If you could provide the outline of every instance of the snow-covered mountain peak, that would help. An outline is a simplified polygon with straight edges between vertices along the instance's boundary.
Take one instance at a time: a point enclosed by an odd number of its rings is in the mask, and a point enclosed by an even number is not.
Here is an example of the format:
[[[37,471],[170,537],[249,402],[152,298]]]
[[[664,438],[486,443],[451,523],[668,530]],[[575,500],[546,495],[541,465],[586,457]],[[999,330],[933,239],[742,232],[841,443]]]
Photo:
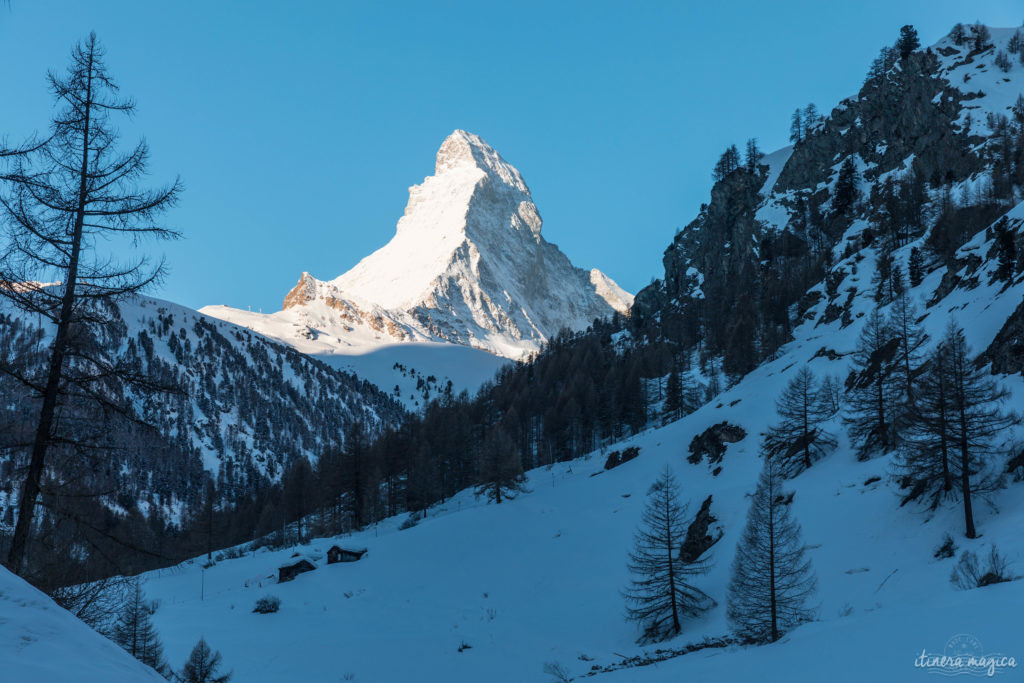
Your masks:
[[[285,297],[283,303],[283,309],[287,309],[295,306],[303,305],[315,299],[317,294],[318,280],[308,272],[304,271],[300,277],[298,283],[288,293]]]
[[[435,166],[435,176],[466,166],[471,166],[497,178],[504,184],[529,196],[529,190],[518,170],[503,159],[497,151],[478,136],[458,128],[445,139],[438,151]]]
[[[583,329],[596,318],[628,311],[633,297],[600,271],[577,269],[558,248],[541,237],[542,219],[521,173],[480,137],[460,129],[452,132],[438,150],[434,174],[409,190],[409,200],[391,241],[339,277],[324,282],[305,272],[285,298],[283,312],[266,317],[219,306],[203,310],[305,348],[312,341],[334,348],[372,347],[387,343],[432,341],[453,342],[515,359],[531,353],[562,328]]]

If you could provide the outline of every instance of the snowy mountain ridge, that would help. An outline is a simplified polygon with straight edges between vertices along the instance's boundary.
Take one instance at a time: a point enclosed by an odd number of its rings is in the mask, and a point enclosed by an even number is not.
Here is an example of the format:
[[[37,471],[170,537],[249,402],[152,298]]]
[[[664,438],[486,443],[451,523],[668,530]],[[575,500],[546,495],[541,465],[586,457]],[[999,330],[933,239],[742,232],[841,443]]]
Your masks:
[[[285,469],[299,457],[314,461],[327,449],[343,447],[345,428],[359,423],[372,435],[399,423],[405,414],[400,403],[367,381],[325,364],[246,329],[164,300],[140,296],[111,308],[112,324],[107,326],[102,344],[118,357],[121,364],[157,386],[174,386],[180,390],[170,392],[125,390],[124,400],[140,419],[156,428],[160,436],[145,448],[132,447],[113,449],[107,457],[118,466],[105,468],[105,484],[152,515],[154,511],[174,523],[181,523],[186,507],[197,500],[207,476],[227,487],[248,490],[280,479]],[[12,357],[31,368],[39,361],[33,352],[41,335],[50,334],[48,327],[40,330],[31,317],[0,304],[0,323]],[[0,396],[7,405],[31,404],[20,384],[0,382]],[[19,489],[0,490],[0,508],[14,509]],[[25,429],[29,411],[5,425],[11,435]],[[17,451],[0,453],[0,466],[7,468],[17,462]],[[102,499],[113,507],[113,495]]]
[[[541,236],[542,220],[521,173],[479,137],[458,129],[445,140],[437,154],[434,174],[410,189],[408,203],[392,240],[335,280],[320,280],[306,272],[285,298],[282,311],[268,316],[221,306],[206,306],[201,312],[243,325],[308,352],[325,354],[398,342],[448,342],[480,349],[508,358],[521,358],[539,349],[543,342],[563,328],[584,329],[596,318],[627,312],[633,298],[599,270],[580,270],[555,246]]]

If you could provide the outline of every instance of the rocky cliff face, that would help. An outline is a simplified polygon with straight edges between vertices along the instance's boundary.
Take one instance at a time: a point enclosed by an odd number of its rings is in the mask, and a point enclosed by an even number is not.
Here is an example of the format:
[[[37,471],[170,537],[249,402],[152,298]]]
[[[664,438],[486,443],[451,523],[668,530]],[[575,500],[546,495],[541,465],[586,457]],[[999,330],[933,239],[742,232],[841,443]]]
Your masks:
[[[710,201],[664,252],[665,276],[638,293],[632,316],[634,330],[689,347],[700,343],[705,356],[721,355],[726,372],[737,376],[751,370],[790,338],[791,329],[818,300],[826,297],[831,313],[841,312],[852,297],[843,279],[858,271],[844,259],[873,256],[884,240],[886,254],[907,275],[909,252],[916,247],[919,267],[932,270],[953,259],[961,243],[1017,203],[1024,174],[1016,146],[1024,116],[1024,104],[1018,104],[1024,72],[1015,29],[966,29],[962,38],[953,33],[932,46],[901,57],[894,49],[882,50],[858,94],[843,101],[826,116],[810,120],[794,146],[733,169],[714,185]],[[843,164],[854,170],[845,206],[837,200]],[[825,286],[809,291],[824,278]]]
[[[541,236],[542,220],[521,173],[478,136],[458,129],[444,141],[437,154],[434,174],[410,189],[409,202],[392,241],[338,278],[325,282],[305,273],[284,300],[284,310],[272,316],[257,316],[221,307],[208,307],[204,312],[241,323],[282,340],[317,339],[326,346],[347,347],[372,346],[390,342],[446,341],[482,349],[515,359],[533,351],[562,328],[583,329],[596,318],[627,312],[633,298],[600,271],[577,269],[559,249]]]

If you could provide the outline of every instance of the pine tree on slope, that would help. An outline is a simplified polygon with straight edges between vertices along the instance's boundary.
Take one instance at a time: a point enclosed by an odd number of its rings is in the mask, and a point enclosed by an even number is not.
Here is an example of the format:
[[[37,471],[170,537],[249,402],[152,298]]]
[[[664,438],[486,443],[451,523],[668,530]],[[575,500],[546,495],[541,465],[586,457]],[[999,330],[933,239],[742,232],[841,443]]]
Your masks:
[[[756,138],[751,138],[747,140],[746,146],[745,165],[750,172],[755,172],[760,164],[761,160],[764,155],[759,149]]]
[[[716,182],[722,180],[740,167],[740,155],[738,150],[735,145],[731,145],[720,157],[713,170],[713,178]]]
[[[929,506],[934,510],[946,497],[956,497],[960,491],[954,485],[958,478],[959,460],[952,458],[951,426],[953,418],[950,379],[949,353],[944,344],[939,343],[930,355],[919,382],[916,400],[908,417],[907,433],[894,464],[893,474],[900,487],[909,491],[904,498],[904,503],[923,497],[930,501]]]
[[[921,283],[924,277],[924,258],[921,250],[917,247],[912,247],[908,262],[908,276],[911,287],[916,287]]]
[[[901,386],[907,406],[912,406],[915,400],[915,377],[922,360],[922,350],[928,338],[918,320],[916,307],[906,290],[902,288],[893,302],[888,320],[888,324],[899,343],[893,371],[894,378]]]
[[[765,451],[777,465],[780,476],[793,477],[808,468],[836,446],[836,438],[819,426],[834,414],[822,400],[820,393],[821,386],[814,374],[804,365],[787,384],[776,403],[779,422],[770,428],[765,438]]]
[[[900,29],[900,33],[895,47],[900,56],[900,60],[904,60],[914,51],[920,47],[920,43],[916,29],[911,25],[905,25]]]
[[[790,137],[789,138],[791,143],[795,144],[803,139],[804,135],[804,130],[803,114],[801,109],[797,108],[794,112],[791,119]]]
[[[960,493],[963,500],[966,537],[976,538],[971,494],[979,489],[987,460],[998,454],[993,442],[1000,433],[1018,422],[1017,416],[1003,413],[998,406],[1009,396],[1006,390],[999,388],[991,376],[987,374],[972,360],[963,329],[951,321],[943,340],[948,356],[948,370],[952,412],[951,439],[959,463]]]
[[[875,308],[869,316],[859,337],[853,355],[852,382],[848,382],[846,422],[850,439],[857,451],[858,459],[864,460],[875,455],[887,452],[896,445],[896,415],[899,404],[897,398],[900,393],[893,367],[899,344],[891,328],[879,310]]]
[[[181,683],[228,683],[232,676],[231,672],[223,674],[219,673],[221,662],[221,653],[212,651],[204,639],[200,638],[190,655],[181,672],[177,677]]]
[[[156,631],[150,618],[155,610],[154,605],[146,600],[140,581],[135,579],[129,596],[119,615],[112,636],[113,640],[136,659],[160,672],[166,671],[166,664],[163,658],[163,649]]]
[[[680,545],[686,535],[686,509],[679,501],[679,486],[670,468],[666,468],[649,490],[647,503],[642,515],[642,526],[635,534],[635,546],[629,557],[629,568],[634,577],[629,588],[624,592],[628,618],[640,624],[643,630],[639,643],[663,641],[682,632],[682,618],[696,616],[713,606],[716,602],[702,591],[688,583],[690,577],[707,572],[707,566],[702,562],[685,563],[679,556]]]
[[[894,279],[895,268],[893,258],[890,253],[883,248],[879,253],[876,262],[876,268],[872,278],[872,287],[874,290],[874,298],[877,303],[881,305],[885,305],[891,302],[895,296]]]
[[[728,591],[727,616],[734,631],[744,640],[760,643],[777,641],[779,637],[797,626],[814,618],[814,609],[807,604],[817,586],[810,560],[805,556],[800,527],[793,517],[781,487],[782,479],[778,468],[770,458],[766,460],[748,510],[747,522],[737,548]]]
[[[503,425],[497,425],[488,432],[482,444],[479,465],[479,482],[475,495],[486,495],[489,500],[499,504],[506,499],[511,499],[524,490],[524,476],[520,454]]]
[[[852,156],[847,156],[840,168],[835,186],[832,207],[836,214],[849,217],[850,212],[859,199],[859,192],[857,187],[858,175]]]
[[[692,411],[696,406],[696,389],[689,373],[680,372],[679,367],[673,367],[666,383],[666,394],[663,409],[663,419],[665,423],[680,419],[684,415]]]

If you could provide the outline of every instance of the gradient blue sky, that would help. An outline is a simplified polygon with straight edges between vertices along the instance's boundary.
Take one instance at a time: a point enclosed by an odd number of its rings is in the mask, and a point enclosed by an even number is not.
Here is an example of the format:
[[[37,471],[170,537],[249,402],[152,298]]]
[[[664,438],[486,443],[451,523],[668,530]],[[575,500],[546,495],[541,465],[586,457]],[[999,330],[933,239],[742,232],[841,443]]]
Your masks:
[[[168,218],[187,238],[165,247],[172,271],[158,295],[193,307],[216,303],[274,311],[304,269],[329,280],[390,239],[407,200],[407,188],[432,172],[436,148],[454,128],[463,128],[481,135],[522,171],[545,221],[543,233],[581,267],[599,267],[632,292],[662,273],[661,254],[676,229],[690,220],[710,189],[710,168],[724,147],[757,136],[766,152],[787,144],[789,116],[795,107],[814,101],[823,112],[858,89],[877,49],[894,41],[901,24],[914,23],[926,45],[938,39],[960,20],[1012,27],[1024,19],[1024,3],[1008,0],[861,0],[853,2],[301,2],[106,0],[14,0],[0,11],[0,131],[12,138],[45,126],[51,108],[43,77],[47,69],[64,66],[70,45],[94,29],[109,50],[108,64],[125,92],[138,99],[138,116],[122,128],[130,137],[144,132],[152,147],[154,181],[181,174],[187,191]]]

